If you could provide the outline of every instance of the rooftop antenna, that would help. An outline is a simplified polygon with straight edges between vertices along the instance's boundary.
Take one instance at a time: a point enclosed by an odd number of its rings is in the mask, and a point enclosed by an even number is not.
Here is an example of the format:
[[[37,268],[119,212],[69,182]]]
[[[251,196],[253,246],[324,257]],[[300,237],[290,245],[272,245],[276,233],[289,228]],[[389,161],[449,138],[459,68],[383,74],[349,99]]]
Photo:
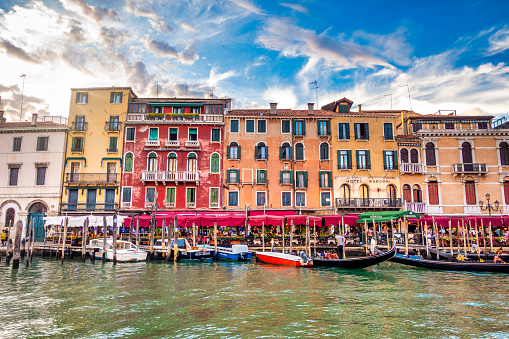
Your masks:
[[[409,89],[409,85],[407,84],[399,86],[400,87],[404,87],[406,86],[408,91],[409,100],[410,104],[410,110],[413,111],[411,101],[410,93]]]
[[[309,83],[311,85],[315,85],[316,97],[316,105],[317,105],[316,109],[318,109],[319,105],[318,104],[318,91],[317,91],[319,87],[318,86],[316,78],[314,81]]]
[[[23,106],[24,90],[24,84],[26,76],[26,74],[22,74],[21,77],[23,78],[22,95],[21,100],[20,117],[20,122],[22,121],[23,113]]]
[[[153,82],[153,84],[156,84],[156,98],[158,98],[158,81],[154,81],[156,82]]]
[[[393,109],[392,94],[387,94],[383,96],[390,96],[391,106],[391,110],[393,110]]]
[[[211,93],[210,96],[210,98],[214,98],[213,89],[209,90],[206,90],[206,91]]]

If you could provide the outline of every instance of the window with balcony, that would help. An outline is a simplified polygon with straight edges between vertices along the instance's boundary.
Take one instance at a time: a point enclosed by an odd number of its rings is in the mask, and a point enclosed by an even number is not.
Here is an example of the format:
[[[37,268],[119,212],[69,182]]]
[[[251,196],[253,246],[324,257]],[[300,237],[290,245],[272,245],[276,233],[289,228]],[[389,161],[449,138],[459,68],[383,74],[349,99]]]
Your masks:
[[[197,170],[197,155],[194,153],[189,153],[187,159],[187,170],[190,172],[196,172]]]
[[[240,177],[240,170],[236,169],[228,169],[227,172],[227,183],[239,183]]]
[[[419,163],[419,154],[417,149],[411,149],[410,154],[410,162],[413,163]]]
[[[291,160],[292,158],[292,148],[290,144],[286,142],[281,145],[280,147],[280,160]]]
[[[438,182],[435,180],[430,180],[428,183],[428,190],[429,200],[428,200],[430,205],[439,205],[439,199]]]
[[[151,141],[155,141],[159,140],[158,133],[158,128],[150,128],[149,131],[149,140]]]
[[[294,120],[293,127],[293,134],[296,136],[305,136],[306,134],[305,121],[303,120]]]
[[[48,149],[48,145],[49,137],[38,137],[37,140],[36,150],[39,151],[47,151]]]
[[[122,92],[111,92],[110,95],[110,103],[117,104],[118,104],[122,103],[122,99],[123,95]]]
[[[211,173],[219,173],[220,171],[220,163],[219,154],[215,153],[211,155],[211,164],[210,162]]]
[[[488,129],[488,123],[486,122],[480,122],[477,124],[477,128],[480,129]]]
[[[280,184],[283,185],[291,185],[293,182],[293,172],[288,170],[281,170],[280,173]]]
[[[350,134],[349,123],[338,123],[338,140],[349,140],[350,138]]]
[[[261,207],[266,206],[266,192],[264,191],[262,192],[256,192],[256,206],[257,206]]]
[[[322,188],[332,188],[332,172],[330,171],[320,171],[319,174],[319,186]]]
[[[127,127],[129,128],[126,128],[126,141],[135,141],[135,128],[131,127]]]
[[[86,206],[86,210],[89,211],[95,211],[97,206],[97,200],[96,202],[97,196],[97,189],[87,189]]]
[[[415,132],[420,131],[418,130],[422,129],[422,123],[418,122],[417,123],[413,123],[412,126],[412,131]]]
[[[266,184],[267,182],[267,171],[265,170],[257,170],[257,175],[256,179],[257,184]]]
[[[116,153],[117,151],[117,137],[110,137],[109,139],[109,143],[108,152],[111,153]]]
[[[330,129],[330,121],[328,120],[319,120],[317,121],[318,127],[318,135],[321,136],[328,136],[331,134]]]
[[[132,187],[122,187],[122,205],[125,207],[130,207],[132,202]]]
[[[15,137],[13,138],[13,142],[12,151],[15,152],[20,152],[21,150],[22,141],[22,137]]]
[[[246,133],[252,134],[255,133],[255,120],[251,119],[246,119],[246,123],[245,128]]]
[[[406,148],[402,148],[400,151],[400,155],[401,163],[408,163],[409,161],[409,154],[407,149]]]
[[[368,123],[354,123],[354,127],[355,137],[356,140],[369,140],[369,127]]]
[[[411,188],[409,184],[404,184],[402,188],[403,194],[403,200],[407,202],[412,202],[412,192]]]
[[[71,152],[74,152],[79,153],[83,152],[84,140],[84,138],[82,137],[73,137],[72,139],[72,143]]]
[[[231,119],[230,122],[230,133],[239,133],[239,120],[237,119]]]
[[[169,131],[169,135],[168,139],[171,141],[178,141],[178,128],[170,128]]]
[[[239,205],[239,192],[237,191],[229,191],[228,194],[228,206],[230,206],[234,207]]]
[[[230,159],[241,159],[241,146],[236,142],[231,142],[227,147],[227,158]]]
[[[255,159],[260,160],[267,160],[268,158],[268,148],[265,144],[264,142],[259,142],[255,148]]]
[[[127,152],[124,157],[124,172],[127,173],[131,173],[133,170],[133,164],[134,156],[132,152]]]
[[[292,206],[292,192],[281,192],[281,206],[285,207],[289,207]]]
[[[209,207],[212,208],[219,208],[219,188],[210,188],[209,201]]]
[[[297,143],[295,146],[295,160],[299,161],[303,161],[304,159],[304,147],[302,143]]]
[[[200,114],[201,112],[201,108],[199,107],[191,107],[191,113],[196,114]]]
[[[328,143],[324,142],[322,143],[321,143],[319,147],[320,153],[320,160],[329,160],[329,147]]]
[[[78,115],[76,116],[75,117],[74,127],[73,130],[76,131],[85,131],[86,127],[85,115]]]
[[[371,169],[370,155],[370,151],[368,150],[358,150],[356,151],[357,169],[360,170],[367,170]]]
[[[88,102],[88,92],[76,92],[76,104],[87,104]]]
[[[211,141],[214,142],[219,142],[221,141],[220,130],[220,129],[213,128],[212,130],[211,128]]]
[[[157,171],[157,154],[153,152],[152,152],[150,153],[149,153],[147,161],[147,171]]]
[[[363,184],[359,186],[360,191],[361,205],[364,206],[369,206],[369,188],[367,185]]]
[[[425,147],[426,157],[426,165],[429,166],[436,166],[436,160],[435,149],[435,145],[432,143],[427,143]]]
[[[108,126],[107,130],[111,132],[120,130],[120,123],[119,116],[110,116],[110,120],[107,122]]]
[[[167,170],[170,172],[176,172],[177,170],[177,157],[176,153],[172,152],[168,154],[168,157],[167,162],[168,160],[167,166]]]
[[[197,128],[189,128],[188,133],[188,140],[191,141],[197,141],[198,139]]]
[[[388,199],[392,201],[397,199],[396,191],[396,187],[394,185],[390,184],[387,187],[387,195]]]
[[[421,202],[423,201],[422,196],[422,190],[420,186],[416,184],[414,184],[412,189],[413,193],[413,202]]]
[[[106,189],[105,192],[105,200],[104,209],[106,210],[113,211],[115,208],[115,201],[116,189]]]
[[[509,205],[509,180],[507,179],[505,179],[503,183],[504,196],[505,204],[508,205]]]
[[[146,104],[129,104],[129,112],[132,113],[145,113],[146,111]]]
[[[465,192],[466,204],[469,205],[477,205],[476,192],[475,186],[475,182],[473,181],[466,181],[465,184]]]
[[[175,114],[180,114],[184,113],[184,107],[172,107],[172,113]]]
[[[501,142],[499,145],[500,161],[502,166],[509,166],[509,146],[507,142]]]
[[[327,192],[321,192],[321,207],[330,207],[331,205],[331,192],[329,191],[325,191]]]
[[[295,195],[295,206],[298,207],[305,207],[306,205],[306,193],[304,192],[296,192]]]
[[[384,140],[386,141],[390,141],[394,140],[393,128],[393,124],[391,123],[383,123]]]
[[[384,163],[384,169],[387,170],[397,170],[398,168],[397,154],[395,150],[391,150],[393,151],[383,151]]]
[[[351,190],[349,185],[347,184],[342,184],[340,187],[340,198],[344,201],[345,205],[350,199],[350,194]],[[349,206],[349,201],[348,204]]]
[[[474,170],[473,161],[473,156],[472,151],[471,144],[465,141],[462,145],[461,149],[462,161],[464,165],[463,166],[463,171],[467,172],[471,172]]]
[[[290,120],[281,120],[281,133],[283,134],[287,134],[291,133],[291,124]]]
[[[307,188],[308,186],[308,175],[307,171],[296,171],[296,183],[295,181],[296,188]]]
[[[259,133],[263,134],[267,133],[267,121],[265,120],[260,119],[258,120],[257,121],[257,133]]]

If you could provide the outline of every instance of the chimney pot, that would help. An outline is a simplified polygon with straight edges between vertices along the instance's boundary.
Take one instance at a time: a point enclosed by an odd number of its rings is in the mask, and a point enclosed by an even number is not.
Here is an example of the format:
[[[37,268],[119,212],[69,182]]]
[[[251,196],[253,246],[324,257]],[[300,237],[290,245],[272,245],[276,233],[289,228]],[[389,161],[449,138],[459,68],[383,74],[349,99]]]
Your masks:
[[[270,103],[270,114],[275,114],[273,115],[277,114],[277,103]]]
[[[314,115],[314,103],[308,103],[308,114],[310,115]]]
[[[361,112],[362,112],[362,106],[360,103],[358,106],[358,111]]]
[[[36,113],[32,113],[31,126],[35,126],[34,127],[36,126],[38,114]]]

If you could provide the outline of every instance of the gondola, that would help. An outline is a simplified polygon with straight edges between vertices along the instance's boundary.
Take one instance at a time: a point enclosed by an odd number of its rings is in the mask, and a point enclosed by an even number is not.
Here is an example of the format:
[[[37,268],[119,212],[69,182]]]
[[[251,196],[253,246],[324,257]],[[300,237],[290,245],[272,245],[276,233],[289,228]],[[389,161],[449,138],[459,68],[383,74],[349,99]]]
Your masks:
[[[390,261],[411,266],[438,270],[459,271],[484,272],[496,272],[509,273],[509,264],[502,264],[500,263],[496,264],[492,262],[472,262],[468,261],[460,262],[451,262],[431,260],[413,258],[398,254],[393,257]]]
[[[317,266],[337,267],[352,269],[359,269],[364,268],[378,264],[389,259],[393,258],[396,253],[396,245],[389,251],[387,252],[380,252],[374,255],[363,257],[352,258],[344,259],[324,259],[314,258],[313,260],[315,268]]]

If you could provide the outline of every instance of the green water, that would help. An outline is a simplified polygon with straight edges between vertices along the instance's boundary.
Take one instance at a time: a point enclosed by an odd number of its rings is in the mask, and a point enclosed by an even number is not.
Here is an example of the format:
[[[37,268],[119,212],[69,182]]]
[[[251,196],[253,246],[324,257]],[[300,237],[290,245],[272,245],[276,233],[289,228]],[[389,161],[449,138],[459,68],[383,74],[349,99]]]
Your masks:
[[[111,263],[68,261],[62,265],[53,259],[35,259],[29,268],[23,267],[16,272],[0,262],[0,338],[46,337],[99,338],[290,338],[328,337],[359,338],[509,338],[509,276],[500,274],[455,273],[412,268],[393,263],[384,263],[379,266],[358,271],[326,268],[301,269],[260,264],[211,262],[195,263],[133,263],[113,265]]]

